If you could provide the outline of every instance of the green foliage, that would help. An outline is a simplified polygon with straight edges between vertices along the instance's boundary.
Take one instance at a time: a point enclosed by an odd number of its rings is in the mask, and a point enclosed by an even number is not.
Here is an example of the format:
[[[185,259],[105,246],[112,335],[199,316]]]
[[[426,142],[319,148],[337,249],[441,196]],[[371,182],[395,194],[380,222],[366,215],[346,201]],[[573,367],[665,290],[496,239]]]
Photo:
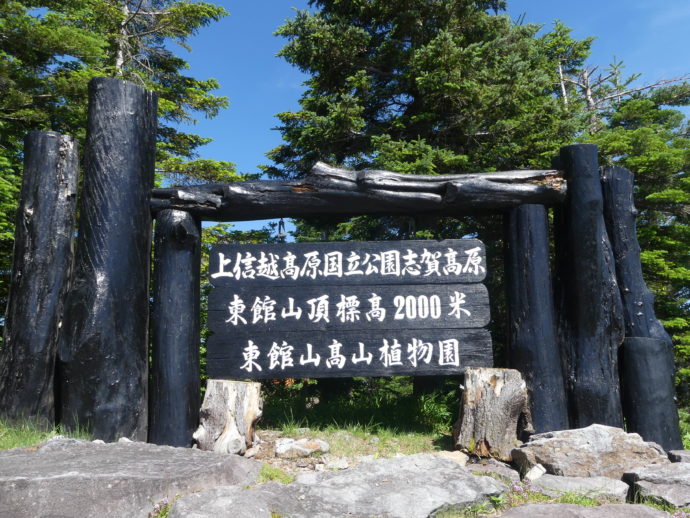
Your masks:
[[[580,66],[591,41],[575,42],[563,28],[558,38],[535,38],[538,27],[533,25],[515,26],[508,17],[486,13],[487,3],[465,0],[434,2],[415,0],[402,9],[392,0],[350,3],[321,0],[313,2],[320,9],[315,12],[299,12],[275,33],[289,40],[279,55],[311,76],[300,102],[301,111],[278,114],[285,143],[269,153],[276,166],[266,168],[270,174],[281,177],[302,175],[316,159],[358,167],[373,166],[424,174],[500,169],[548,163],[551,155],[576,130],[571,107],[558,101],[557,60],[567,60],[569,69]]]
[[[359,168],[370,167],[417,174],[446,174],[531,167],[549,167],[551,157],[583,126],[577,115],[582,103],[564,104],[559,98],[558,64],[564,62],[567,73],[582,66],[592,40],[574,41],[563,26],[542,37],[536,37],[539,26],[517,25],[500,12],[504,4],[468,0],[435,1],[413,0],[402,10],[396,1],[346,2],[315,0],[316,12],[299,12],[275,33],[288,41],[279,55],[311,76],[300,100],[300,111],[278,114],[284,143],[267,154],[274,164],[264,170],[272,176],[286,178],[304,175],[316,160]],[[488,281],[493,314],[499,316],[492,324],[492,336],[499,345],[505,336],[504,297],[502,279],[502,226],[500,218],[427,219],[359,217],[347,222],[319,217],[297,223],[297,240],[447,238],[475,234],[491,247],[486,256],[493,258]]]
[[[274,481],[284,484],[289,484],[294,480],[294,476],[290,475],[284,471],[279,468],[266,464],[261,464],[260,471],[257,479],[257,483],[263,483],[267,482]]]
[[[645,279],[656,298],[656,313],[672,336],[676,345],[676,360],[678,368],[679,393],[685,406],[690,402],[690,285],[690,256],[687,251],[690,240],[690,179],[688,172],[690,165],[690,139],[687,134],[688,124],[682,113],[671,107],[675,105],[687,105],[690,100],[690,84],[680,84],[656,89],[644,94],[640,93],[620,100],[609,107],[595,132],[585,137],[587,141],[599,145],[601,160],[605,163],[624,166],[635,174],[635,201],[638,211],[638,235],[642,252],[641,257]],[[618,83],[629,84],[614,77],[608,91],[612,91]]]
[[[76,137],[83,146],[86,124],[88,80],[98,76],[111,76],[128,80],[157,92],[159,96],[159,120],[157,170],[174,173],[170,181],[189,181],[190,177],[206,181],[234,181],[238,178],[232,163],[197,159],[198,148],[210,140],[177,130],[174,125],[181,122],[191,123],[199,116],[212,117],[228,104],[227,98],[212,94],[219,84],[213,79],[200,80],[185,74],[189,64],[169,49],[176,44],[188,50],[187,38],[227,14],[222,7],[198,0],[65,0],[36,1],[11,0],[0,2],[0,86],[2,93],[0,100],[0,306],[7,297],[15,212],[21,178],[23,139],[28,131],[34,129],[59,131]]]
[[[313,380],[298,380],[294,383],[264,382],[265,401],[261,426],[272,428],[300,428],[305,426],[324,428],[330,426],[345,428],[351,426],[362,426],[373,432],[385,429],[394,429],[404,432],[437,433],[448,433],[457,414],[458,402],[456,381],[448,380],[442,389],[437,393],[418,396],[413,393],[412,379],[408,377],[387,378],[353,378],[347,393],[333,395],[330,389]]]
[[[464,509],[451,508],[439,510],[434,516],[446,518],[472,518],[486,516],[494,516],[508,509],[522,505],[539,503],[558,504],[571,504],[586,507],[595,507],[607,503],[612,503],[603,498],[598,498],[594,495],[588,495],[572,492],[568,492],[556,497],[550,497],[536,490],[532,489],[529,485],[520,483],[513,483],[509,491],[497,497],[491,497],[487,500]]]
[[[679,409],[679,423],[680,427],[681,437],[683,444],[684,449],[690,449],[690,412],[686,409]]]
[[[165,498],[159,502],[155,504],[153,510],[148,514],[148,518],[167,518],[172,510],[173,505],[176,500],[180,498],[180,495],[176,495],[172,502],[167,498]]]
[[[316,160],[358,168],[370,167],[417,174],[459,173],[533,167],[547,168],[560,147],[577,140],[599,144],[602,162],[623,165],[636,174],[636,203],[640,213],[638,224],[645,278],[656,297],[656,312],[674,338],[679,369],[679,394],[690,404],[690,258],[688,254],[690,201],[688,121],[674,108],[690,104],[690,85],[672,80],[639,86],[639,75],[624,76],[622,62],[614,62],[597,76],[597,67],[585,66],[594,38],[575,40],[570,29],[558,21],[541,37],[535,25],[517,25],[501,13],[504,4],[466,0],[437,1],[411,0],[402,10],[396,1],[347,2],[314,0],[314,12],[299,12],[275,33],[288,41],[279,55],[310,76],[298,111],[278,114],[284,143],[267,154],[274,164],[264,169],[272,176],[286,178],[304,175]],[[492,302],[492,335],[499,354],[505,337],[501,218],[467,218],[460,220],[417,218],[415,225],[427,238],[458,237],[474,233],[488,245],[490,298]],[[314,218],[297,222],[297,240],[359,239],[400,239],[415,235],[409,218],[359,218],[344,222],[333,218]]]
[[[63,432],[60,428],[55,428],[47,426],[34,420],[18,421],[11,421],[0,418],[0,450],[4,450],[21,447],[28,447],[40,444],[46,440],[57,435],[68,435],[69,437],[86,440],[90,440],[91,438],[87,431],[78,429]]]

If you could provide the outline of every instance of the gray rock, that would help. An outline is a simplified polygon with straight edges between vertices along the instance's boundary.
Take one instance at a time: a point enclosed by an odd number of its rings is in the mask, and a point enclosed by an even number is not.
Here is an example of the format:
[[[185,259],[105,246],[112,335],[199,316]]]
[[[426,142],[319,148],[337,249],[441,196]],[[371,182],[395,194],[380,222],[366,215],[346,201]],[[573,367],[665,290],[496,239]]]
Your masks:
[[[347,459],[343,458],[333,458],[325,461],[325,469],[332,470],[340,470],[349,469],[350,465]]]
[[[624,474],[623,479],[631,485],[636,493],[643,497],[650,497],[664,501],[677,507],[690,506],[690,463],[673,463],[665,465],[649,465]]]
[[[305,438],[296,440],[289,438],[281,438],[276,441],[275,446],[275,456],[282,458],[292,458],[307,457],[317,452],[325,453],[329,451],[330,447],[328,443],[320,439],[309,439]]]
[[[659,445],[651,442],[644,442],[638,434],[625,433],[622,429],[595,424],[585,428],[559,431],[533,435],[527,443],[511,451],[512,460],[524,474],[536,464],[542,464],[549,474],[580,477],[601,476],[620,479],[624,472],[650,464],[669,464],[668,456]]]
[[[668,452],[668,456],[671,462],[677,462],[690,463],[690,450],[672,450]]]
[[[568,477],[546,474],[529,484],[533,489],[552,497],[558,497],[568,493],[572,493],[600,500],[619,503],[625,503],[629,490],[629,486],[625,482],[606,477]]]
[[[312,518],[341,517],[347,515],[346,507],[322,501],[310,495],[304,487],[298,487],[294,484],[286,485],[270,482],[248,490],[238,486],[228,486],[185,496],[174,503],[168,518],[272,518],[276,516],[288,516],[292,518]]]
[[[17,518],[76,518],[103,516],[118,518],[146,517],[156,503],[166,498],[172,500],[176,495],[205,490],[224,485],[252,483],[256,479],[260,464],[244,458],[189,449],[160,446],[136,442],[130,443],[100,444],[57,437],[37,447],[0,451],[0,517]]]
[[[499,480],[509,485],[520,482],[520,477],[519,472],[502,462],[492,459],[482,459],[481,463],[467,465],[468,470],[472,473],[478,475],[490,476]]]
[[[433,453],[433,454],[446,459],[452,460],[456,462],[461,466],[465,467],[469,460],[469,456],[457,450],[453,451],[447,451],[438,451]]]
[[[610,504],[594,507],[584,507],[571,504],[529,504],[512,508],[499,516],[503,518],[552,518],[556,516],[560,518],[659,518],[671,516],[668,513],[642,505],[620,504]]]
[[[536,464],[527,471],[524,476],[523,480],[530,482],[536,481],[540,478],[546,473],[546,469],[540,464]]]
[[[349,517],[425,518],[440,509],[463,508],[484,501],[490,496],[497,496],[508,490],[505,485],[491,478],[474,476],[454,461],[443,459],[431,454],[418,454],[400,458],[376,460],[342,472],[317,472],[299,475],[294,483],[287,485],[273,483],[261,485],[253,489],[223,488],[184,497],[174,504],[170,518],[239,518],[270,517],[271,512],[294,518],[329,517]]]

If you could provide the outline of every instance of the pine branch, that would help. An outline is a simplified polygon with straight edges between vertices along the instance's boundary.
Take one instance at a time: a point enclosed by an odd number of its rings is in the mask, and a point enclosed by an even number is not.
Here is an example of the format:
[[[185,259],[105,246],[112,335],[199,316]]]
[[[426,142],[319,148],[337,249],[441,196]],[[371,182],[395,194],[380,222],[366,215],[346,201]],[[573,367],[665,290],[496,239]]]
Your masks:
[[[617,92],[603,98],[601,102],[605,102],[611,100],[616,99],[639,92],[659,87],[665,85],[671,84],[683,81],[690,79],[690,74],[685,75],[674,78],[665,80],[661,80],[651,84],[636,88],[626,90],[621,92]]]

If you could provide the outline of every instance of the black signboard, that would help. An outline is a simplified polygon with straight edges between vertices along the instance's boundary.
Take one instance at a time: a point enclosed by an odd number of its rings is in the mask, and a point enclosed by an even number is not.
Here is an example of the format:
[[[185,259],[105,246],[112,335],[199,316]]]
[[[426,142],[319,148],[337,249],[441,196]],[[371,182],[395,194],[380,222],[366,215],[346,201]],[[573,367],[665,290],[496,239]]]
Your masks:
[[[480,283],[486,275],[484,245],[476,239],[425,241],[306,243],[266,245],[218,245],[212,249],[210,259],[210,280],[214,287],[209,297],[209,327],[212,333],[207,345],[207,368],[210,378],[247,378],[328,377],[445,374],[459,373],[466,366],[490,366],[492,362],[491,339],[484,327],[489,322],[489,302],[486,288]]]

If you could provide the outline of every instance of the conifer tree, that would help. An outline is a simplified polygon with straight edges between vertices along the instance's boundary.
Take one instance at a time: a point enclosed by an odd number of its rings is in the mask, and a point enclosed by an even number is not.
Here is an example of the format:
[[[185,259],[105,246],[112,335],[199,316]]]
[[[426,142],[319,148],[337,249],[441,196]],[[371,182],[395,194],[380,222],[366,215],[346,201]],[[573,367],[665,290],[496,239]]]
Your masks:
[[[298,111],[278,114],[284,143],[267,154],[274,163],[265,170],[274,177],[287,178],[305,174],[316,160],[357,168],[374,167],[405,173],[430,174],[501,170],[530,167],[548,168],[559,147],[579,141],[598,143],[602,162],[623,164],[636,174],[636,201],[640,214],[638,225],[645,277],[657,298],[657,312],[674,336],[684,384],[690,387],[690,333],[688,229],[689,198],[687,120],[673,107],[689,105],[690,89],[683,76],[640,85],[638,76],[625,79],[618,63],[600,73],[586,64],[593,38],[574,40],[568,27],[558,22],[546,33],[538,36],[539,26],[516,24],[503,14],[506,2],[473,0],[386,0],[360,1],[312,0],[314,12],[300,11],[276,32],[288,41],[279,55],[309,75]],[[409,236],[411,225],[391,218],[359,218],[347,222],[314,219],[297,223],[298,239],[393,239]],[[498,258],[493,265],[492,305],[501,297],[500,227],[494,220],[420,221],[428,236],[458,237],[474,231],[489,245],[488,256]]]
[[[4,307],[11,256],[15,210],[21,178],[23,137],[31,129],[54,130],[72,135],[83,141],[85,135],[88,81],[95,76],[119,77],[159,92],[159,123],[157,169],[171,174],[172,181],[231,181],[238,178],[232,163],[198,159],[198,148],[210,140],[175,128],[176,123],[193,121],[197,116],[212,117],[228,104],[227,99],[212,93],[219,85],[215,79],[197,79],[186,74],[187,62],[170,48],[188,49],[185,39],[227,14],[224,9],[209,2],[185,0],[9,0],[0,3],[0,272],[0,302]]]

